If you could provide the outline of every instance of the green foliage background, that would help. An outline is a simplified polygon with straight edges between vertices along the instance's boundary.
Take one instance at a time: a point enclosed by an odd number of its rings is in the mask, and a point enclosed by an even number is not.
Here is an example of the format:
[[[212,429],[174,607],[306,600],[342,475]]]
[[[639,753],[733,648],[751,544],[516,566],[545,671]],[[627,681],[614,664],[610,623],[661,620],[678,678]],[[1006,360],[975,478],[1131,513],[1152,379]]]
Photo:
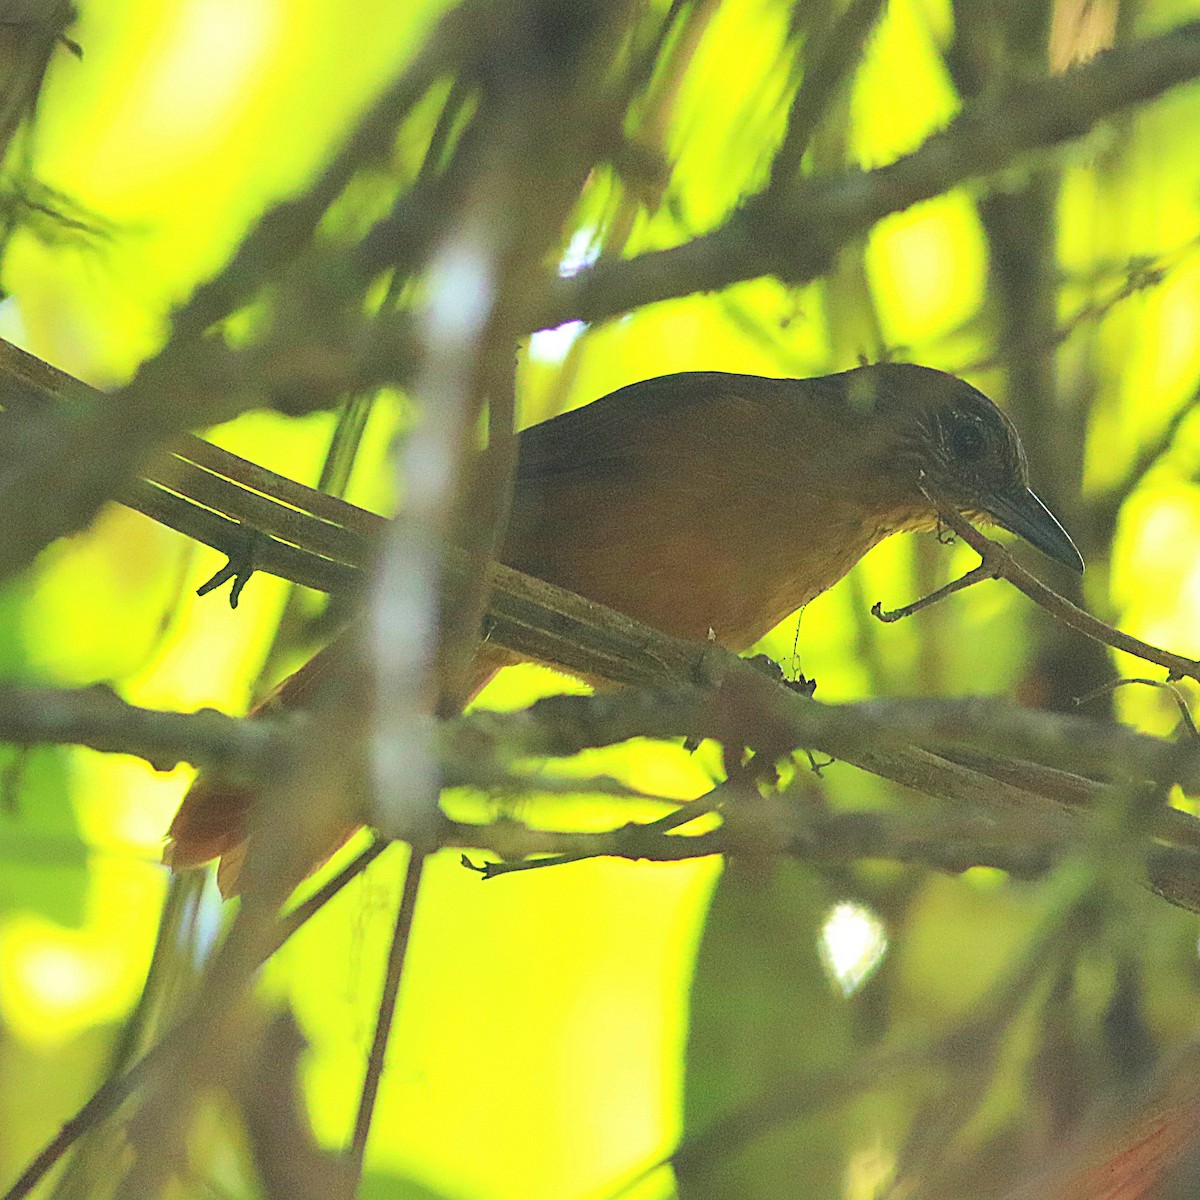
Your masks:
[[[780,1073],[810,1069],[892,1029],[933,1030],[980,1004],[1054,898],[1052,886],[1016,886],[985,870],[954,879],[875,864],[818,878],[793,866],[595,862],[482,883],[447,852],[431,863],[372,1146],[370,1195],[538,1199],[598,1195],[673,1147],[685,1125]],[[1200,384],[1200,155],[1200,90],[1187,86],[1037,163],[884,220],[821,281],[797,290],[768,279],[657,305],[589,330],[571,326],[533,336],[519,362],[522,422],[537,420],[643,377],[691,368],[811,376],[890,354],[961,373],[1016,413],[1031,446],[1035,482],[1085,548],[1087,605],[1129,631],[1190,656],[1200,655],[1200,440],[1191,419],[1149,469],[1130,474]],[[443,4],[277,0],[129,0],[118,6],[84,3],[72,32],[85,56],[55,55],[32,138],[35,175],[105,223],[100,236],[49,239],[18,232],[4,260],[0,334],[99,387],[122,382],[161,341],[170,309],[221,266],[260,211],[306,181],[378,88],[411,56]],[[58,748],[0,757],[0,1180],[13,1175],[96,1084],[142,990],[168,877],[158,862],[164,831],[188,781],[133,760]],[[55,545],[0,598],[0,665],[6,677],[69,684],[114,681],[131,702],[187,710],[208,704],[237,714],[304,655],[305,637],[262,670],[289,586],[257,575],[236,612],[192,590],[221,564],[218,555],[115,505],[87,533]],[[796,77],[792,6],[777,0],[697,0],[641,128],[650,162],[641,193],[597,172],[564,253],[564,264],[673,244],[716,224],[766,173]],[[888,542],[763,646],[788,668],[818,677],[822,698],[985,692],[1046,696],[1046,648],[1061,637],[1002,584],[983,586],[895,627],[870,620],[871,602],[904,603],[971,559],[928,538]],[[1093,946],[1071,964],[1062,1021],[1016,1025],[1001,1070],[958,1146],[983,1157],[1037,1144],[1036,1120],[1064,1095],[1037,1081],[1037,1063],[1087,1059],[1124,979],[1149,1042],[1170,1046],[1190,1033],[1198,986],[1195,918],[1139,894],[1128,901],[1129,944]],[[322,1140],[341,1145],[352,1120],[404,858],[395,850],[318,917],[264,972],[263,993],[292,1005],[311,1044],[304,1067],[311,1115]],[[915,147],[961,107],[946,60],[954,14],[943,0],[891,0],[844,100],[821,128],[808,165],[882,164]],[[791,1128],[808,1173],[801,1191],[770,1177],[779,1156],[768,1153],[722,1183],[685,1180],[685,1195],[878,1196],[932,1091],[926,1079]],[[979,202],[1022,194],[1049,175],[1059,183],[1047,255],[1054,406],[1031,412],[1013,392]],[[335,419],[252,413],[210,433],[222,445],[302,481],[316,483]],[[588,761],[661,796],[697,795],[719,770],[716,753],[639,744]],[[1200,14],[1195,3],[1055,5],[1054,53],[1086,53],[1091,20],[1121,41]],[[188,1196],[256,1195],[233,1124],[216,1109],[196,1138]],[[837,989],[826,920],[846,900],[876,912],[887,941],[856,953],[880,969],[849,998]],[[348,497],[371,508],[388,506],[386,454],[400,404],[386,396],[374,410]],[[599,826],[649,810],[529,798],[518,811],[532,819]],[[1176,710],[1162,693],[1127,688],[1115,698],[1120,717],[1157,733],[1172,729]],[[562,685],[531,666],[502,675],[480,701],[509,708]],[[837,803],[858,806],[881,796],[882,784],[836,765],[824,779]],[[1120,1075],[1106,1058],[1071,1073],[1071,1101],[1082,1104]],[[419,162],[435,110],[395,146],[397,172]],[[365,180],[330,218],[353,225],[377,202]],[[202,953],[224,918],[210,895],[195,939]],[[633,1195],[671,1195],[670,1174],[660,1170]],[[820,29],[840,6],[812,3],[801,21]]]

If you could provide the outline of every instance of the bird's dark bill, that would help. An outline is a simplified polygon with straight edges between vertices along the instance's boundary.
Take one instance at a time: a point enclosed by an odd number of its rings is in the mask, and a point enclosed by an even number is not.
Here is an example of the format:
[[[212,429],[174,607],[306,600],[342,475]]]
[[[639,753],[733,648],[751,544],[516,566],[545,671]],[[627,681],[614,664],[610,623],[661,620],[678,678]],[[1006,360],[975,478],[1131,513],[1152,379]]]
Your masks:
[[[989,497],[983,506],[1002,526],[1023,539],[1052,559],[1080,573],[1085,569],[1083,559],[1070,537],[1055,517],[1030,488],[1013,496],[1001,496]]]

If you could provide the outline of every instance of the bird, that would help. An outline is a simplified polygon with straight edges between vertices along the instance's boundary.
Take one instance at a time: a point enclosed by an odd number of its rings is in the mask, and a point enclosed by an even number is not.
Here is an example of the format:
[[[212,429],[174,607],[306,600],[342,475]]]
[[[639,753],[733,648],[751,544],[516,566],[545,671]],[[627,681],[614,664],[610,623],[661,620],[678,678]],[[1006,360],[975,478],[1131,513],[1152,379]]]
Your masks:
[[[1066,568],[1082,573],[1083,560],[1067,532],[1033,491],[1021,439],[1009,418],[981,391],[954,375],[916,364],[885,362],[809,379],[776,378],[712,371],[682,372],[634,382],[590,403],[527,428],[519,436],[510,520],[498,558],[505,564],[610,607],[665,633],[743,651],[844,576],[870,548],[895,533],[936,529],[939,504],[952,506],[971,521],[1002,526]],[[222,891],[235,887],[253,795],[201,772],[169,829],[165,858],[177,871],[219,858]],[[338,653],[336,640],[267,698],[259,712],[303,707],[325,656]],[[472,667],[471,696],[501,667],[518,659],[501,648],[483,644]]]

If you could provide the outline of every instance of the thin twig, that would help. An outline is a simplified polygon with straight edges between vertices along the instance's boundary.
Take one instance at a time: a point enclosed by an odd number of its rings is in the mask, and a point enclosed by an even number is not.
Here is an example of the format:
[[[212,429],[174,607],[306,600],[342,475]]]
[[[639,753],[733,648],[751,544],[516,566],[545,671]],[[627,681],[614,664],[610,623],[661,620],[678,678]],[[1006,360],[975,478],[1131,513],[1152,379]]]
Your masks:
[[[996,573],[984,562],[962,576],[911,603],[892,610],[883,610],[881,602],[876,602],[871,608],[871,614],[883,623],[892,623],[910,616],[965,588],[983,581],[997,578]]]
[[[1076,706],[1082,706],[1097,698],[1111,693],[1124,686],[1139,685],[1164,690],[1170,694],[1178,710],[1181,722],[1187,731],[1189,736],[1194,738],[1200,735],[1189,708],[1188,699],[1174,682],[1137,677],[1126,677],[1111,681],[1076,699]]]
[[[943,521],[965,542],[980,555],[983,564],[988,570],[979,579],[991,577],[1003,578],[1062,623],[1093,640],[1166,669],[1170,679],[1190,678],[1200,683],[1200,662],[1162,649],[1121,631],[1082,610],[1041,582],[1019,563],[1005,547],[980,533],[951,506],[938,503],[938,511]]]
[[[645,846],[649,838],[670,833],[697,819],[714,812],[723,802],[729,780],[706,794],[683,804],[674,812],[646,823],[630,823],[620,829],[612,831],[613,844],[619,847],[623,843],[632,846]],[[522,871],[575,863],[599,856],[597,851],[585,850],[517,860],[504,860],[476,865],[464,854],[461,861],[464,867],[477,873],[485,880]]]
[[[760,755],[751,755],[745,763],[741,764],[722,782],[703,795],[680,805],[678,809],[652,821],[641,823],[632,822],[610,834],[618,847],[627,846],[636,847],[648,845],[653,838],[677,831],[689,823],[716,812],[735,794],[773,770],[774,764],[769,759],[765,764]],[[480,874],[484,880],[519,871],[569,864],[598,856],[593,852],[583,851],[515,861],[504,860],[477,866],[464,854],[461,859],[464,866]]]
[[[399,992],[403,977],[421,879],[426,857],[425,852],[414,847],[407,868],[388,960],[374,1035],[366,1069],[353,1133],[347,1156],[357,1177],[361,1178],[364,1160]]]
[[[853,0],[824,34],[815,52],[810,43],[803,77],[790,106],[784,138],[773,160],[767,190],[775,190],[792,184],[798,176],[802,159],[820,122],[860,61],[865,44],[883,8],[883,0]]]
[[[270,954],[275,953],[290,937],[319,911],[350,882],[364,872],[392,843],[384,838],[374,837],[370,844],[350,862],[311,895],[280,919],[277,944]]]

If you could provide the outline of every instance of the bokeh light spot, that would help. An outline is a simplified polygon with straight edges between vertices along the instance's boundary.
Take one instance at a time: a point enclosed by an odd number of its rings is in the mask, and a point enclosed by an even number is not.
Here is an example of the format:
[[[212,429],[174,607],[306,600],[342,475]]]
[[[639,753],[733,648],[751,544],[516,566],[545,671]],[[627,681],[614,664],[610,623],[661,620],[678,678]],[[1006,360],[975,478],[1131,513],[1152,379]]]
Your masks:
[[[853,902],[840,902],[831,909],[821,931],[820,950],[825,965],[845,995],[851,995],[867,982],[882,962],[888,947],[887,930],[874,911]]]
[[[106,948],[87,935],[63,930],[35,915],[21,914],[8,921],[0,930],[0,1012],[15,1036],[31,1045],[48,1049],[66,1042],[86,1028],[117,1018],[128,1007],[129,993],[120,966]]]
[[[554,328],[538,331],[532,335],[529,345],[529,356],[536,361],[548,363],[559,363],[565,358],[571,347],[586,328],[585,322],[579,321],[570,321]]]

